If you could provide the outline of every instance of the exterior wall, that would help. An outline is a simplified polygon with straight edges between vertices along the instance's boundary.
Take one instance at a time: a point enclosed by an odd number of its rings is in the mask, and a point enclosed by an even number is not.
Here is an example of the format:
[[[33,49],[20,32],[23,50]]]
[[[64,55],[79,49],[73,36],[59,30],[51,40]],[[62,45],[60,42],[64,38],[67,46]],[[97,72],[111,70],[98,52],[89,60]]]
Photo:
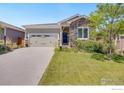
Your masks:
[[[116,47],[118,49],[120,49],[120,40],[117,40],[119,41],[115,41],[117,42]]]
[[[60,33],[60,29],[26,29],[26,37],[30,36],[28,35],[30,34],[35,33],[39,34],[37,33],[55,33],[59,34]]]
[[[14,43],[18,43],[18,38],[21,38],[24,42],[25,33],[21,31],[16,30],[8,28],[6,28],[6,40],[11,42]]]
[[[123,49],[124,51],[124,36],[120,36],[120,38],[121,39],[117,40],[117,43],[116,48],[119,49]]]
[[[59,33],[60,31],[60,29],[26,29],[26,32],[29,33]]]
[[[69,32],[69,38],[70,46],[73,47],[75,46],[75,42],[77,39],[77,28],[80,27],[87,27],[88,21],[89,20],[83,18],[78,20],[74,22],[73,21],[70,25]]]

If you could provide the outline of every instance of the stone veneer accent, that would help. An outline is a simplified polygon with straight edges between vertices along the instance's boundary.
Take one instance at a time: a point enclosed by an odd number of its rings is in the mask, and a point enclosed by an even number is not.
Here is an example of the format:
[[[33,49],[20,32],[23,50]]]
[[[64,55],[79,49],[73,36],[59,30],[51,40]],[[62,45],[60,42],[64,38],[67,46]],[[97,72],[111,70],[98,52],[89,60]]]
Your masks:
[[[88,23],[88,20],[84,18],[82,18],[78,20],[71,23],[69,29],[69,39],[70,45],[71,47],[75,47],[75,43],[77,39],[77,28],[80,27],[87,27]]]

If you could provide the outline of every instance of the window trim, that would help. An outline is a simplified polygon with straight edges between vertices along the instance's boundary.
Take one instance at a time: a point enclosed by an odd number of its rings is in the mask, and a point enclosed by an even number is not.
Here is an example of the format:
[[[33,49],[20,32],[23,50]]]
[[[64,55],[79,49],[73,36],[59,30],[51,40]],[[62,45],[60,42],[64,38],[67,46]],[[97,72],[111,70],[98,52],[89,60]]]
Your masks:
[[[77,27],[77,39],[80,40],[88,40],[89,38],[89,27]],[[88,35],[86,39],[85,37],[84,39],[83,34],[82,34],[82,38],[79,38],[78,35],[78,29],[80,29],[81,28],[83,29],[87,28],[88,30]],[[82,33],[83,33],[84,30],[82,30]]]

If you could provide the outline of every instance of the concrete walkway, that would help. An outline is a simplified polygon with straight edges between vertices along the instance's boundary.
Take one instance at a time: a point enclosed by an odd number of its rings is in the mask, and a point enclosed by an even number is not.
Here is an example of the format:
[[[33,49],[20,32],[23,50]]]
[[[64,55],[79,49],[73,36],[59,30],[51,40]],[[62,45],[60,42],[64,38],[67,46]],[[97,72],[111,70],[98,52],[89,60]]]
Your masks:
[[[15,50],[12,52],[6,54],[0,55],[0,85],[37,85],[43,74],[51,59],[54,53],[54,48],[46,47],[30,47],[28,48],[23,48]]]

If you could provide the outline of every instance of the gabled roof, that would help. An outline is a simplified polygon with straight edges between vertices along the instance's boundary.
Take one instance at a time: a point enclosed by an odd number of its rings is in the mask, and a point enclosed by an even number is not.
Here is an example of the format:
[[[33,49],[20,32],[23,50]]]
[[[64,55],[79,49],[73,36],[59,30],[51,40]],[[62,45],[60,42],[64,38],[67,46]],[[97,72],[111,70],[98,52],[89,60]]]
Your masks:
[[[23,25],[24,28],[54,28],[52,29],[57,28],[59,29],[59,25],[56,23],[50,23],[46,24],[33,24],[27,25]]]
[[[77,14],[75,15],[74,15],[70,17],[58,22],[59,23],[55,23],[41,24],[33,24],[27,25],[23,25],[24,28],[52,28],[50,29],[58,28],[59,29],[60,28],[60,24],[66,22],[70,24],[70,23],[75,21],[81,18],[88,18],[86,16],[78,14]]]
[[[58,22],[58,24],[60,24],[66,22],[70,23],[81,18],[88,18],[86,16],[78,14],[74,15],[70,17]]]
[[[24,29],[20,28],[15,26],[2,21],[0,21],[0,25],[3,27],[5,27],[17,30],[24,32]]]

